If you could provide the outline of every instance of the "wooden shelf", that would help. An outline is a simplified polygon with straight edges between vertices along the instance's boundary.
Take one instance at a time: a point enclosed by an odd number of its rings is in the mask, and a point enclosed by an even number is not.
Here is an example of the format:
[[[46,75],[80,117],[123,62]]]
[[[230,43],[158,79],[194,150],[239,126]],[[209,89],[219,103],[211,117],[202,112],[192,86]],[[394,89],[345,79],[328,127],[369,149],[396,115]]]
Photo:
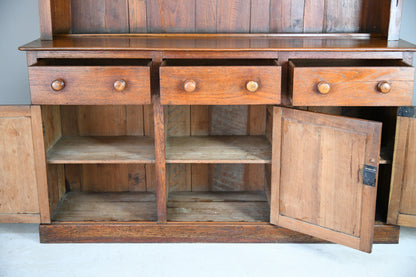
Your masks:
[[[168,221],[187,222],[205,222],[209,221],[224,222],[267,222],[269,219],[270,209],[264,192],[175,192],[169,194],[168,205]]]
[[[115,221],[120,222],[143,221],[157,221],[156,204],[156,199],[155,194],[145,192],[98,193],[70,192],[65,195],[52,218],[56,222],[78,222],[93,221],[98,222]]]
[[[123,34],[62,35],[54,36],[53,41],[41,40],[36,40],[21,47],[19,49],[25,51],[55,51],[76,50],[80,51],[101,50],[127,50],[136,51],[140,50],[151,51],[238,51],[334,51],[415,51],[415,45],[402,40],[396,41],[389,41],[384,38],[368,34],[347,34],[227,34],[223,35],[219,34]]]
[[[76,137],[63,137],[47,152],[47,162],[51,164],[102,164],[125,163],[154,163],[155,159],[154,148],[154,139],[150,137],[140,136],[99,137],[86,137],[78,136]]]
[[[272,149],[270,144],[266,137],[262,136],[187,136],[185,137],[169,137],[166,146],[166,162],[171,163],[249,163],[266,164],[271,163],[271,157]]]

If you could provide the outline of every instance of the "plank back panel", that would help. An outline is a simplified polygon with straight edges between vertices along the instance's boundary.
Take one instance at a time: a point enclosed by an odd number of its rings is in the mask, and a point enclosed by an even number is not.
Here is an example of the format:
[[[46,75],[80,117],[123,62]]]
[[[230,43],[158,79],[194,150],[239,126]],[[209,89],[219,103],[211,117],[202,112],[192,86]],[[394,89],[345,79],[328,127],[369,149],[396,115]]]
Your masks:
[[[72,33],[129,33],[129,19],[128,0],[71,0],[71,9]]]
[[[195,32],[195,0],[165,0],[151,1],[147,0],[147,28],[149,32],[156,33]]]
[[[265,135],[266,131],[266,108],[264,105],[254,106],[236,105],[232,106],[175,106],[166,106],[165,111],[165,120],[166,132],[168,137],[177,136],[198,136],[221,135]],[[169,191],[259,191],[264,190],[264,177],[265,169],[264,165],[224,164],[175,164],[167,164],[168,177],[167,179]]]
[[[243,0],[78,0],[50,0],[52,5],[49,15],[52,21],[52,27],[47,24],[48,13],[43,14],[45,29],[51,28],[54,33],[270,33],[308,33],[361,32],[382,33],[386,35],[389,31],[390,6],[395,7],[390,0]],[[393,13],[394,17],[400,18],[401,9],[395,9]],[[394,33],[398,33],[396,22],[392,22],[395,26]]]
[[[134,105],[130,106],[61,106],[62,128],[62,136],[140,136],[142,135],[153,136],[153,113],[150,105]],[[65,165],[65,179],[72,191],[96,192],[144,191],[154,191],[155,187],[154,176],[154,166],[141,164],[121,165],[93,165]]]

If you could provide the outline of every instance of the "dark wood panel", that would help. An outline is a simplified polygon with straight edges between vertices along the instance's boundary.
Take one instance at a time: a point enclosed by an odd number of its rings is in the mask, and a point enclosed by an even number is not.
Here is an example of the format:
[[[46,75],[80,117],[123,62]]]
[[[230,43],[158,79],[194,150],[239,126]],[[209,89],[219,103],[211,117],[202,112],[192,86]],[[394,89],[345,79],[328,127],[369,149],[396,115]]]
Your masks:
[[[272,32],[290,32],[288,33],[297,32],[303,32],[304,1],[305,0],[271,0],[271,15],[270,28]]]
[[[178,0],[174,1],[168,0],[159,0],[157,1],[147,1],[147,27],[149,32],[158,33],[191,32],[195,32],[195,0]]]
[[[129,32],[132,33],[145,33],[147,30],[147,1],[145,0],[128,0],[129,14]]]
[[[102,242],[122,242],[126,243],[130,242],[211,242],[216,243],[221,242],[228,243],[232,242],[249,243],[257,242],[282,243],[325,243],[326,241],[313,237],[295,232],[281,227],[277,227],[266,223],[179,223],[157,224],[150,223],[136,224],[125,224],[97,223],[91,224],[69,223],[63,224],[40,225],[39,231],[40,235],[40,241],[43,243],[72,243],[77,242],[81,243]],[[399,237],[399,227],[390,225],[376,224],[374,234],[374,243],[398,243]]]
[[[363,6],[363,0],[341,0],[337,1],[327,0],[326,3],[326,15],[324,29],[325,32],[359,32],[361,26],[360,22]]]
[[[392,39],[398,39],[400,28],[400,22],[402,3],[389,0],[253,0],[154,0],[104,0],[100,1],[92,0],[42,0],[39,5],[40,9],[41,32],[43,39],[52,39],[52,29],[54,33],[141,33],[145,32],[154,33],[191,33],[195,32],[210,33],[243,33],[286,32],[292,33],[315,32],[368,32],[387,35]]]
[[[303,31],[306,33],[311,32],[319,32],[317,33],[323,32],[323,29],[325,17],[325,6],[326,0],[304,0],[305,4],[304,13],[303,27]]]
[[[245,33],[249,32],[250,28],[250,1],[242,0],[217,0],[217,29],[216,27],[218,33]]]
[[[129,21],[128,0],[104,0],[100,1],[92,0],[71,0],[71,5],[72,33],[129,33]]]
[[[216,33],[217,27],[217,0],[195,0],[196,5],[195,10],[196,8],[195,14],[196,12],[195,18],[196,22],[195,23],[195,31],[199,33]]]
[[[269,32],[270,22],[270,1],[272,0],[251,0],[251,4],[250,25],[250,32],[253,33],[267,33]]]

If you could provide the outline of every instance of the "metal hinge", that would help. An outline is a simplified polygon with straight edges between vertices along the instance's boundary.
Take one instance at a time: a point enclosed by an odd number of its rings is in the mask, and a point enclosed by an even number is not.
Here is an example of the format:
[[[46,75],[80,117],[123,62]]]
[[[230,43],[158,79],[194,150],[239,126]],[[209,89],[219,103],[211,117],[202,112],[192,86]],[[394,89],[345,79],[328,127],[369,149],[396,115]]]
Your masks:
[[[363,184],[366,185],[373,187],[377,186],[376,185],[377,169],[377,167],[375,166],[365,164],[364,167],[365,168],[361,170],[361,174],[363,178]]]

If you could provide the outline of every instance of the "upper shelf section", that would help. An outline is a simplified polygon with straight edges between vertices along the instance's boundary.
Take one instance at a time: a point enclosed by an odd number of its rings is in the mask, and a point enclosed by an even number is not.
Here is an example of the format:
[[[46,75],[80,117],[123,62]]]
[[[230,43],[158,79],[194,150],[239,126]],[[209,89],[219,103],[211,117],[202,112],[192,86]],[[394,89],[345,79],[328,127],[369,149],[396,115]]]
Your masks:
[[[364,33],[381,34],[394,40],[398,38],[400,27],[400,20],[402,0],[156,0],[113,0],[109,1],[97,0],[39,0],[42,39],[52,39],[53,34],[95,34],[124,33]]]
[[[75,50],[79,51],[100,50],[129,50],[133,51],[137,50],[160,51],[328,51],[416,51],[416,46],[403,40],[393,41],[389,41],[384,38],[365,34],[278,34],[186,34],[139,34],[131,35],[63,35],[55,36],[53,40],[49,41],[45,40],[36,40],[19,48],[20,50],[29,51],[58,51]]]

